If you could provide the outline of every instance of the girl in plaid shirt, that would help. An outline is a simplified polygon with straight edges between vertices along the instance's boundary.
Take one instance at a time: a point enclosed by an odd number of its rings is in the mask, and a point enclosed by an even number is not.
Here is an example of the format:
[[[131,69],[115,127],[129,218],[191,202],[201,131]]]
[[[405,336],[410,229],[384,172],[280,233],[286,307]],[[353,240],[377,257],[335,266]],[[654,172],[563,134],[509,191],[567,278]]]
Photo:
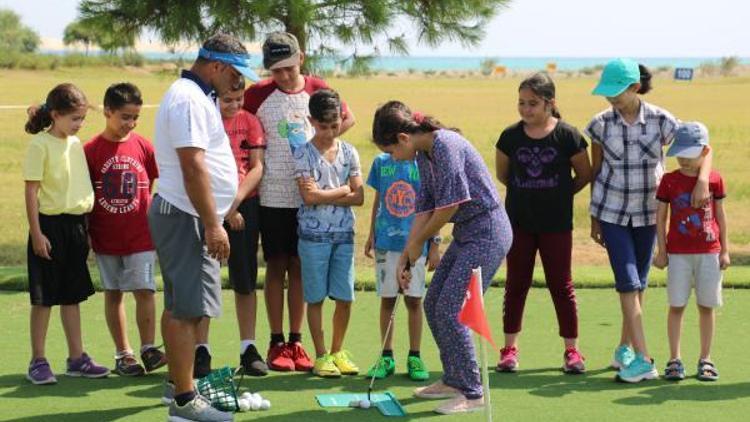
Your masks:
[[[617,59],[608,63],[593,94],[605,97],[612,107],[596,115],[584,130],[592,141],[592,162],[594,178],[590,208],[592,218],[591,237],[606,248],[614,275],[616,289],[619,293],[623,318],[620,346],[616,348],[612,366],[619,370],[618,378],[627,382],[636,382],[659,377],[647,349],[642,321],[642,303],[652,257],[656,234],[656,189],[664,171],[663,146],[672,142],[678,123],[677,119],[665,110],[645,102],[638,96],[651,91],[651,75],[646,67],[627,59]],[[708,179],[711,167],[710,152],[701,169],[692,200],[694,206],[709,200]]]

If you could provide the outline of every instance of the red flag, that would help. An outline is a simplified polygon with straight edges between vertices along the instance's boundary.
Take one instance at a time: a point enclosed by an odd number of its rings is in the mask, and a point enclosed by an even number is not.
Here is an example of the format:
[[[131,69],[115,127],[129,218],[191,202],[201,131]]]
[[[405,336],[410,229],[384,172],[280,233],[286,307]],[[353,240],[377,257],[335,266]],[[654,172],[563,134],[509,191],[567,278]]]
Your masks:
[[[493,341],[490,328],[484,311],[482,286],[480,280],[481,274],[481,270],[473,270],[471,278],[466,290],[464,302],[458,317],[458,321],[483,337],[497,350],[497,347]]]

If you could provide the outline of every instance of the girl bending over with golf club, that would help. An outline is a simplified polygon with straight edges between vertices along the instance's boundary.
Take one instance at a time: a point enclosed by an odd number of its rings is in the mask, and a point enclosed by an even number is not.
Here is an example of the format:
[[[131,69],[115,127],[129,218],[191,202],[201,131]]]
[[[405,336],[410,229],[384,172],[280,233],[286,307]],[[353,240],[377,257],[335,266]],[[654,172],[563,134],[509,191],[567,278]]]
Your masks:
[[[391,154],[395,160],[417,160],[421,181],[416,200],[416,216],[397,270],[401,286],[406,292],[412,276],[407,267],[412,267],[422,254],[425,242],[437,234],[444,225],[453,222],[453,240],[438,266],[425,296],[424,308],[427,321],[439,349],[444,372],[442,379],[426,387],[415,389],[415,396],[428,399],[450,398],[435,411],[444,414],[476,411],[483,408],[483,390],[469,330],[458,322],[457,316],[462,306],[473,268],[481,267],[484,275],[483,289],[486,289],[511,245],[512,237],[511,227],[489,172],[477,150],[456,131],[446,129],[430,116],[413,115],[406,105],[395,100],[383,105],[376,111],[373,124],[373,140],[382,151]]]

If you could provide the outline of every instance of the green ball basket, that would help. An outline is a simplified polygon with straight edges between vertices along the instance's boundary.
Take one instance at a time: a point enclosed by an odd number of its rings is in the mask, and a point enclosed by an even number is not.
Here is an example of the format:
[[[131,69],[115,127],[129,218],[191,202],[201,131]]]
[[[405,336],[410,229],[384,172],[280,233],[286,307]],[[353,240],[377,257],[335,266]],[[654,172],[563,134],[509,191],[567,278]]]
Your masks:
[[[209,399],[213,407],[222,411],[235,412],[239,410],[239,405],[237,395],[240,383],[242,382],[242,376],[237,384],[234,380],[235,376],[242,369],[233,370],[227,366],[213,371],[206,376],[197,380],[197,388],[200,394]]]

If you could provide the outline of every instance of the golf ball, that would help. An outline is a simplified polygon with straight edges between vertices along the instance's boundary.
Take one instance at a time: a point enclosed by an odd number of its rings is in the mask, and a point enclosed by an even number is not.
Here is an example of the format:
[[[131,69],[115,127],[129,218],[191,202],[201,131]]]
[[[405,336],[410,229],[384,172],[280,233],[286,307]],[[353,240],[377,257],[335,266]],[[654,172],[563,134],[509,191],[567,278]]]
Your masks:
[[[252,400],[250,403],[250,408],[252,411],[256,411],[260,409],[261,407],[262,402],[260,401]]]
[[[245,412],[249,410],[250,410],[250,405],[249,401],[245,400],[244,398],[240,398],[238,401],[240,411]]]
[[[266,410],[270,409],[271,405],[270,401],[266,399],[263,399],[261,403],[260,409],[262,410]]]
[[[371,404],[369,400],[365,399],[364,399],[360,401],[359,406],[361,408],[365,409],[369,408]]]
[[[253,400],[259,401],[263,400],[263,399],[259,393],[252,393],[251,395]]]
[[[252,397],[252,393],[248,392],[245,392],[241,394],[240,398],[246,400],[247,400]]]

